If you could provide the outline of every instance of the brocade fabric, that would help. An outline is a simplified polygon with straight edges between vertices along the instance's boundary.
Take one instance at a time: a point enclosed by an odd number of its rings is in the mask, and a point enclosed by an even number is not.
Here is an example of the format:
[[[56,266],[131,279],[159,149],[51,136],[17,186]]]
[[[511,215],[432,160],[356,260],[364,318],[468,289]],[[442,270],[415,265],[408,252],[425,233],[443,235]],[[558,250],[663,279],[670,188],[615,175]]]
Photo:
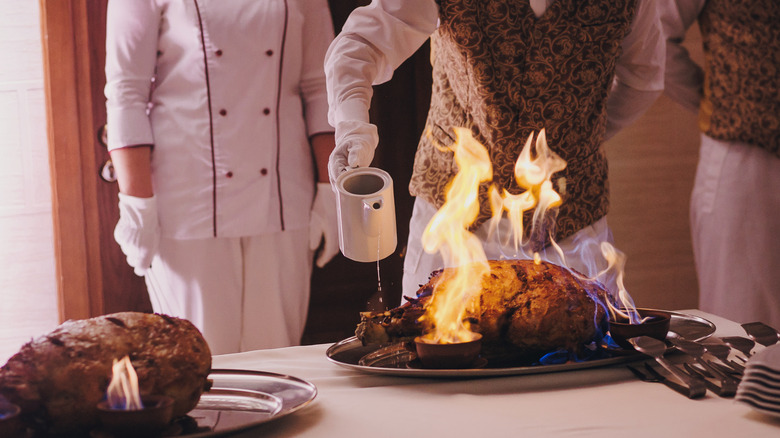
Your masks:
[[[553,182],[564,200],[558,212],[554,237],[561,240],[606,215],[609,206],[606,156],[601,149],[606,127],[606,102],[624,38],[629,31],[636,8],[636,0],[557,0],[537,19],[527,0],[441,0],[440,5],[440,26],[432,38],[433,82],[431,107],[415,160],[410,192],[439,207],[444,203],[446,186],[458,170],[449,147],[455,140],[453,127],[467,127],[488,150],[493,168],[493,180],[480,186],[480,214],[473,226],[477,226],[492,216],[486,190],[492,183],[515,194],[522,192],[513,175],[515,163],[529,135],[545,128],[549,147],[567,161],[567,168],[553,176]],[[530,223],[530,211],[526,216],[526,223]]]
[[[776,0],[756,0],[752,1],[708,1],[698,18],[705,50],[705,75],[704,92],[699,115],[699,124],[702,132],[715,139],[729,141],[738,141],[761,147],[780,157],[780,3]]]

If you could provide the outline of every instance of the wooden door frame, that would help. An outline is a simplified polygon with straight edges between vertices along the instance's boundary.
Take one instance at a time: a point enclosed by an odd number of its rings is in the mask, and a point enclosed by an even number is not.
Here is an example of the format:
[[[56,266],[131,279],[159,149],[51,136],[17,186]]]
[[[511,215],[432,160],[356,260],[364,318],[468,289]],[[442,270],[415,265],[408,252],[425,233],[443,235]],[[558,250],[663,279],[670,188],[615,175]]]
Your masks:
[[[99,228],[99,218],[96,202],[96,180],[92,163],[96,162],[94,130],[96,123],[91,110],[93,98],[92,84],[93,75],[90,63],[95,54],[90,52],[88,6],[89,2],[74,0],[39,0],[43,49],[44,79],[52,193],[55,256],[60,320],[91,317],[100,314],[103,308],[102,283],[99,236],[91,231]]]
[[[55,258],[60,320],[80,319],[121,311],[152,311],[142,277],[135,276],[113,238],[113,228],[119,216],[117,201],[118,184],[105,182],[98,176],[109,156],[103,142],[98,142],[98,131],[107,123],[104,92],[105,38],[107,0],[39,0],[43,48],[44,74],[52,195]]]

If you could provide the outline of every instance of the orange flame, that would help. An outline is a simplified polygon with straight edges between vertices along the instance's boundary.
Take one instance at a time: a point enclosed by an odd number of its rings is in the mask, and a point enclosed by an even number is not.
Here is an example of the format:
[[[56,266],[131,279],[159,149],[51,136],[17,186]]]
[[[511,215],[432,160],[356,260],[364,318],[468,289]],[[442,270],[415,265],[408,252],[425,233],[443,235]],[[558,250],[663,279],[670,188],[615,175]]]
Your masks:
[[[114,409],[133,410],[143,409],[139,391],[138,378],[136,373],[128,356],[124,356],[121,360],[114,359],[112,369],[113,374],[112,379],[107,389],[107,400],[110,407]]]
[[[469,129],[455,127],[456,141],[451,148],[459,170],[446,190],[445,203],[432,218],[422,236],[422,247],[429,253],[440,252],[446,266],[458,268],[445,279],[443,274],[434,288],[433,295],[421,320],[432,322],[433,331],[422,335],[427,342],[440,343],[468,342],[474,337],[465,319],[466,312],[479,303],[474,299],[480,291],[482,277],[490,272],[481,240],[467,230],[479,214],[479,184],[492,180],[492,167],[487,149],[474,139]],[[493,184],[489,189],[488,194],[493,214],[489,223],[489,235],[494,235],[505,214],[510,224],[515,252],[540,263],[543,257],[537,252],[526,254],[526,249],[544,246],[543,242],[533,242],[534,238],[547,239],[543,234],[545,215],[552,209],[561,205],[563,197],[553,188],[552,175],[566,168],[566,161],[548,147],[544,128],[533,143],[533,132],[528,138],[516,162],[514,174],[519,186],[526,190],[515,195],[504,189],[501,194]],[[619,313],[634,323],[641,322],[632,301],[623,284],[625,255],[606,242],[600,242],[601,254],[592,254],[596,257],[603,256],[609,266],[597,275],[585,278],[596,280],[606,274],[617,275],[617,294],[611,298],[618,305],[607,303],[612,317]],[[524,212],[534,209],[529,240],[524,243]],[[563,251],[549,234],[553,250],[557,252],[563,266],[567,266]],[[565,180],[561,178],[557,181],[560,191],[565,192]],[[507,246],[508,240],[500,243]]]
[[[490,271],[481,241],[468,230],[469,225],[478,217],[479,209],[478,188],[480,183],[488,181],[492,178],[492,166],[486,149],[474,139],[469,130],[464,128],[455,128],[457,140],[453,146],[454,158],[459,170],[447,189],[444,204],[431,219],[422,236],[422,247],[429,253],[440,251],[446,266],[459,267],[446,288],[436,287],[431,301],[423,318],[431,318],[436,330],[425,335],[426,341],[438,343],[452,343],[470,340],[473,335],[464,319],[471,298],[480,289],[481,277]]]
[[[641,318],[637,311],[632,299],[625,288],[623,280],[625,268],[625,263],[627,258],[624,253],[618,250],[608,242],[601,242],[601,249],[602,253],[609,266],[599,273],[598,278],[612,271],[616,276],[617,296],[613,297],[619,307],[617,307],[611,303],[607,303],[610,313],[610,320],[616,320],[616,314],[628,319],[630,324],[638,324],[649,318]]]
[[[524,234],[523,213],[535,208],[532,223],[532,230],[542,230],[544,218],[550,209],[560,206],[562,202],[561,196],[554,190],[552,182],[552,175],[566,168],[566,161],[549,148],[546,139],[546,133],[543,128],[539,133],[534,148],[533,133],[529,135],[515,165],[514,175],[520,187],[526,190],[514,196],[505,189],[500,196],[495,186],[491,186],[490,193],[491,205],[493,213],[490,224],[491,235],[495,232],[505,210],[512,227],[512,232],[514,247],[516,252],[527,244],[522,241]],[[563,186],[565,182],[562,178],[558,186]],[[539,256],[535,254],[534,259],[539,260]]]

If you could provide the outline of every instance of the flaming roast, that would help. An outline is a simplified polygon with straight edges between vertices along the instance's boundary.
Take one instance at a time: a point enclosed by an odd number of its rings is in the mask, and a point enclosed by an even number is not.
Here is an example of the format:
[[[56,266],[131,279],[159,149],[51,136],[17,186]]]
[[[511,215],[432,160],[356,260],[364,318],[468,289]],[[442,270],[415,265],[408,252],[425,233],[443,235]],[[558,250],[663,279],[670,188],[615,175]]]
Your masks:
[[[483,334],[482,354],[493,364],[506,364],[538,359],[540,355],[557,350],[567,350],[575,354],[606,330],[606,312],[599,302],[605,299],[607,293],[600,283],[577,277],[565,268],[548,262],[536,263],[532,260],[489,261],[491,273],[483,277],[481,291],[471,302],[466,316],[473,331]],[[433,272],[428,283],[418,289],[417,298],[399,307],[383,312],[364,312],[355,334],[364,345],[411,341],[415,337],[431,330],[430,322],[420,321],[426,306],[434,296],[432,292],[438,281],[448,282],[452,277],[454,269],[450,268]]]
[[[207,389],[211,363],[209,347],[199,331],[189,321],[157,314],[125,312],[88,319],[65,322],[50,333],[25,344],[0,370],[0,394],[20,407],[31,425],[51,433],[70,435],[87,431],[98,424],[97,404],[104,397],[112,375],[113,360],[128,355],[138,375],[141,395],[153,394],[171,396],[174,400],[174,416],[183,416],[196,406],[202,393]]]

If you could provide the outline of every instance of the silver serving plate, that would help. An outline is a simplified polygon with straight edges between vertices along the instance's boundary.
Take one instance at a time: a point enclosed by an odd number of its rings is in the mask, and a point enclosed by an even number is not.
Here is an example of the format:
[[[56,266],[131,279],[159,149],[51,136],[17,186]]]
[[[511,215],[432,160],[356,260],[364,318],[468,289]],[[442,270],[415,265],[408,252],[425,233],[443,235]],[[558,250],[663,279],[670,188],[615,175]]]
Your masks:
[[[283,417],[299,410],[311,402],[317,396],[317,390],[314,385],[304,380],[286,375],[257,371],[216,369],[208,377],[213,383],[211,389],[203,394],[196,408],[188,413],[188,417],[197,422],[197,429],[193,432],[180,434],[189,438],[214,437],[228,435]]]
[[[578,362],[569,362],[562,364],[493,368],[488,365],[484,367],[464,369],[427,369],[416,366],[413,354],[404,351],[400,345],[373,345],[365,346],[354,336],[331,345],[325,353],[331,362],[350,369],[372,374],[408,377],[477,377],[504,376],[549,373],[593,368],[639,360],[647,357],[634,351],[616,349],[611,357]],[[712,335],[717,327],[711,322],[698,316],[674,312],[667,312],[671,314],[670,331],[693,341],[701,341]]]

